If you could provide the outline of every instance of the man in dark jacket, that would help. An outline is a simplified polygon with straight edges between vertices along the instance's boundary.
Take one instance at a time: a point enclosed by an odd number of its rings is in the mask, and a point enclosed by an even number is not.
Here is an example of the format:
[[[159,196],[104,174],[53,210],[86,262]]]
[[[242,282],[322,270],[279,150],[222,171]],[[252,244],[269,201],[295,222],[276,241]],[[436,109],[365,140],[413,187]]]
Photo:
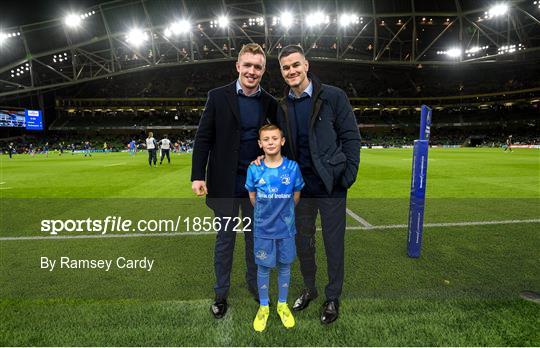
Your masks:
[[[240,78],[230,84],[210,91],[195,138],[192,161],[192,190],[199,196],[207,195],[206,201],[221,224],[216,240],[214,255],[214,266],[216,281],[214,288],[215,301],[210,308],[215,318],[222,318],[227,310],[227,303],[236,233],[233,229],[237,223],[238,216],[241,208],[244,225],[248,225],[246,219],[253,219],[253,209],[245,185],[247,169],[251,161],[261,153],[257,142],[259,129],[270,118],[274,118],[277,106],[276,100],[259,86],[265,70],[266,57],[263,49],[257,44],[247,44],[240,50],[236,67]],[[249,228],[244,230],[245,244],[245,258],[247,267],[246,278],[248,289],[254,297],[258,300],[256,269],[253,246],[252,222]]]
[[[329,282],[325,289],[326,301],[322,308],[321,323],[330,324],[338,318],[339,310],[339,298],[341,294],[344,276],[344,241],[346,214],[346,200],[347,190],[355,182],[360,162],[360,136],[356,120],[346,94],[341,89],[320,83],[315,77],[308,73],[309,65],[302,48],[296,45],[291,45],[282,49],[278,57],[282,75],[289,88],[278,109],[277,122],[286,134],[285,155],[298,162],[305,182],[300,201],[296,209],[296,223],[297,229],[296,246],[305,287],[292,309],[297,311],[305,309],[318,295],[315,283],[316,268],[315,255],[315,224],[318,210],[321,216],[322,232],[327,259]]]

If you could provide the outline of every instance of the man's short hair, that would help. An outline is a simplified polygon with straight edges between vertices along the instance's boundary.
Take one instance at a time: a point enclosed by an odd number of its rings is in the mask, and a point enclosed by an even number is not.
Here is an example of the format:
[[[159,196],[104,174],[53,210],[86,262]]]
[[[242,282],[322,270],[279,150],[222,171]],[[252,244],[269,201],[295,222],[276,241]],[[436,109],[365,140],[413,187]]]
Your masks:
[[[304,58],[305,56],[305,54],[303,48],[299,45],[287,45],[289,46],[285,46],[279,53],[278,56],[278,60],[280,60],[283,58],[295,53],[300,53]]]
[[[255,55],[260,53],[266,60],[266,56],[264,50],[259,44],[255,43],[250,43],[243,45],[241,49],[238,54],[238,57],[246,53],[251,53]]]
[[[282,137],[284,137],[284,133],[282,129],[276,125],[274,124],[265,124],[267,125],[263,125],[259,130],[259,139],[260,137],[262,132],[265,131],[279,130]]]

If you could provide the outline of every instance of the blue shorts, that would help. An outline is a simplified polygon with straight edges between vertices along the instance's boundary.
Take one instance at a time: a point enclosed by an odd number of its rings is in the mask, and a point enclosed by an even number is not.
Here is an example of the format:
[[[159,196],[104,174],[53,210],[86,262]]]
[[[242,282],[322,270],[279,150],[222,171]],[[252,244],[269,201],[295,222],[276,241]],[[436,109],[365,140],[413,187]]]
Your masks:
[[[292,264],[296,256],[295,237],[280,239],[270,239],[254,237],[254,246],[255,264],[271,268],[276,267],[277,262],[285,264]]]

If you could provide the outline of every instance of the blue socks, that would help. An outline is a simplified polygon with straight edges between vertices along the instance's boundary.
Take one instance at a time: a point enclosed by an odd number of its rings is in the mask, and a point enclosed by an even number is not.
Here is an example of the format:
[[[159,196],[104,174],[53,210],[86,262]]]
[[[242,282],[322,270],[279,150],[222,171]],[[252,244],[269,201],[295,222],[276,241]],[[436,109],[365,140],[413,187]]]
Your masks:
[[[269,292],[270,274],[271,268],[259,265],[258,264],[257,275],[257,282],[258,286],[259,296],[260,305],[265,306],[269,305]],[[290,282],[290,273],[291,265],[289,264],[278,263],[278,297],[279,302],[286,303],[287,301],[288,293]]]
[[[270,268],[264,266],[258,265],[257,274],[257,280],[259,295],[260,306],[269,306],[269,286]]]

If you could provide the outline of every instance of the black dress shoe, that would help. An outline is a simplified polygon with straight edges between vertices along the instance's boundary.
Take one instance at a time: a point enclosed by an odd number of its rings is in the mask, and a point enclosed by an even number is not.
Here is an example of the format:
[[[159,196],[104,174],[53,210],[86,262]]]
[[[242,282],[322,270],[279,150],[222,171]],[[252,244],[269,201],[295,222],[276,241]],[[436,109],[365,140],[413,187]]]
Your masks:
[[[222,317],[226,314],[228,307],[228,305],[226,299],[216,299],[214,303],[211,306],[211,311],[214,317],[214,318],[219,319],[224,318]]]
[[[296,300],[294,303],[293,307],[293,311],[300,311],[308,307],[309,303],[313,300],[317,298],[318,295],[316,291],[312,291],[308,289],[304,289],[300,295]]]
[[[338,318],[339,314],[339,306],[338,301],[334,300],[330,301],[326,301],[323,305],[323,309],[320,320],[324,324],[329,324],[333,322]]]

